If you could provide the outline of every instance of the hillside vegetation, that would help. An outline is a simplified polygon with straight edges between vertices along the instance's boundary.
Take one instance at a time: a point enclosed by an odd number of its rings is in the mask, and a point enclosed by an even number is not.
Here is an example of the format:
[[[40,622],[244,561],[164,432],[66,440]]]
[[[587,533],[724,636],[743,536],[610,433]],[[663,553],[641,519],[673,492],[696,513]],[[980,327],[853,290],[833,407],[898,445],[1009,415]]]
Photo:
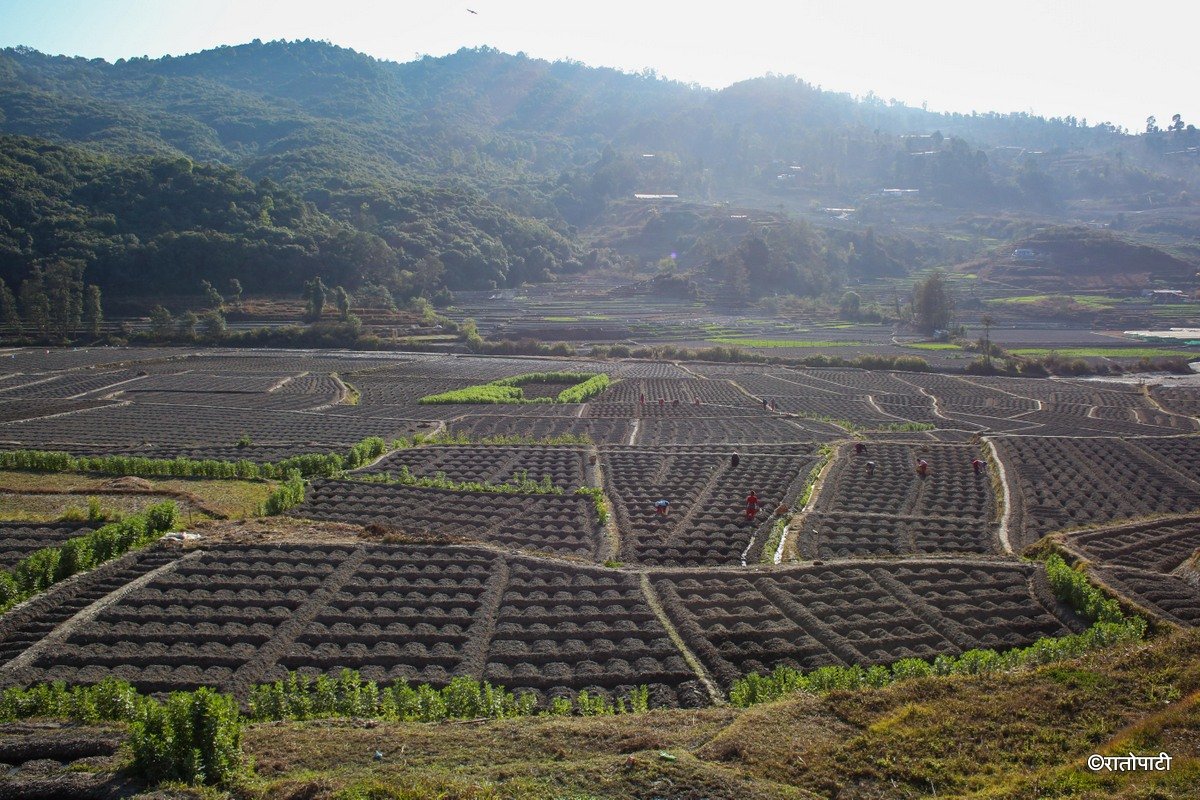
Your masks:
[[[22,47],[0,51],[0,176],[5,190],[0,215],[0,276],[15,287],[35,267],[64,259],[84,266],[84,282],[124,293],[193,292],[203,278],[219,286],[236,276],[248,291],[296,292],[314,274],[351,289],[380,286],[400,298],[458,289],[487,289],[549,279],[631,258],[645,265],[676,251],[687,268],[705,267],[740,296],[782,290],[813,294],[834,291],[848,275],[889,275],[970,254],[971,245],[896,223],[896,214],[943,219],[946,212],[1054,214],[1081,199],[1119,204],[1176,203],[1196,187],[1197,165],[1174,156],[1198,135],[1189,128],[1131,136],[1111,125],[1016,114],[937,114],[868,96],[861,100],[822,90],[793,77],[767,76],[713,91],[658,78],[478,49],[398,65],[324,42],[257,42],[179,57],[107,61],[47,55]],[[700,209],[736,199],[774,212],[699,222],[668,214],[627,225],[609,214],[635,192],[670,193]],[[814,205],[859,205],[863,220],[889,230],[806,229],[777,211]],[[880,192],[892,186],[916,191],[920,200],[897,207]],[[1162,230],[1190,230],[1190,222],[1163,222]]]

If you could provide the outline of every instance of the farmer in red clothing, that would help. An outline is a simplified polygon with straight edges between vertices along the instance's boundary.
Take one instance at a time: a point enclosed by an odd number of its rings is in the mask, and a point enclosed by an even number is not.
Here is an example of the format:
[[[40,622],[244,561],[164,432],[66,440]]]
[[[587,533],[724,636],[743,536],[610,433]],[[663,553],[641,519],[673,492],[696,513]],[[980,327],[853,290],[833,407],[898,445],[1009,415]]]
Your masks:
[[[981,475],[984,467],[984,462],[978,458],[975,458],[971,463],[975,475]]]
[[[746,519],[749,521],[754,521],[759,508],[759,500],[755,492],[752,489],[746,500]]]

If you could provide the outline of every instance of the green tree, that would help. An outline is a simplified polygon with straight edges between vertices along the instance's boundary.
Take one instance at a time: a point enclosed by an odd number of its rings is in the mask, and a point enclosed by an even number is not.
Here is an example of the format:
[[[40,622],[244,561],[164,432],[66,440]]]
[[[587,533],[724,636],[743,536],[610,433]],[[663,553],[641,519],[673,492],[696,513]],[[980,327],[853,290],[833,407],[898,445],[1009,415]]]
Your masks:
[[[839,312],[841,316],[846,319],[855,319],[859,316],[861,309],[861,296],[856,292],[851,290],[844,293],[839,304]]]
[[[165,339],[170,338],[175,331],[175,321],[172,315],[168,309],[160,304],[155,306],[152,310],[149,317],[151,334],[157,339]],[[193,334],[194,332],[194,322],[193,324]]]
[[[44,288],[43,278],[40,268],[31,277],[24,280],[21,285],[20,292],[21,314],[28,327],[28,332],[43,336],[47,335],[50,329],[51,317],[50,302]]]
[[[307,303],[305,317],[306,321],[314,322],[319,320],[323,312],[327,297],[327,288],[319,275],[304,283],[304,298]]]
[[[429,296],[444,284],[445,266],[441,260],[433,256],[426,256],[415,264],[414,270],[417,293],[423,296]]]
[[[225,333],[227,328],[224,316],[216,309],[211,309],[204,314],[200,320],[201,331],[204,338],[211,341],[219,341]]]
[[[338,285],[334,291],[334,299],[335,305],[338,310],[339,318],[344,321],[348,320],[350,315],[351,303],[351,297],[344,287]]]
[[[207,305],[211,308],[220,312],[224,306],[224,298],[214,287],[208,280],[201,280],[201,286],[204,291]]]
[[[992,370],[992,347],[990,339],[990,330],[996,323],[996,319],[988,313],[981,318],[980,322],[984,329],[984,358],[986,370],[990,373]]]
[[[16,298],[9,286],[4,281],[0,279],[0,326],[11,329],[15,332],[19,332],[21,325],[21,321]]]
[[[913,306],[917,328],[926,333],[932,333],[937,330],[947,330],[954,310],[953,298],[945,275],[940,270],[936,270],[925,279],[914,284]]]
[[[103,318],[103,314],[101,302],[101,291],[99,286],[93,284],[88,285],[84,301],[83,317],[87,324],[89,333],[93,337],[99,337]]]
[[[51,330],[60,338],[65,340],[74,336],[82,322],[84,286],[82,278],[83,264],[58,261],[44,271],[45,292],[49,302]]]
[[[243,288],[239,278],[231,278],[229,281],[229,291],[235,308],[240,308],[243,294]]]
[[[189,310],[180,316],[178,323],[178,331],[181,336],[188,339],[195,339],[197,332],[197,328],[199,324],[199,317],[193,312]]]

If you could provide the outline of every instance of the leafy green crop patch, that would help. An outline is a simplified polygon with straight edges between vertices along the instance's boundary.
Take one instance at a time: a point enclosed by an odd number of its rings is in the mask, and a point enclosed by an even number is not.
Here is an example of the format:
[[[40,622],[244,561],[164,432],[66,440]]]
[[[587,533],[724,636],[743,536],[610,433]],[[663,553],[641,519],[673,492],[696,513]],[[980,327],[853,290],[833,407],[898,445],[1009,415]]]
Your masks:
[[[539,403],[581,403],[600,393],[612,383],[608,375],[601,373],[571,372],[545,372],[541,373],[528,373],[501,379],[487,383],[422,397],[418,402],[422,404],[516,404]],[[531,384],[568,384],[572,384],[553,397],[543,396],[527,398],[522,387]]]
[[[960,346],[952,343],[940,342],[916,342],[903,345],[909,348],[930,351],[952,351],[961,350]]]
[[[1103,295],[1065,295],[1043,294],[992,299],[985,302],[992,305],[1026,305],[1030,306],[1049,305],[1053,306],[1062,305],[1077,305],[1086,309],[1099,311],[1113,308],[1119,300]]]

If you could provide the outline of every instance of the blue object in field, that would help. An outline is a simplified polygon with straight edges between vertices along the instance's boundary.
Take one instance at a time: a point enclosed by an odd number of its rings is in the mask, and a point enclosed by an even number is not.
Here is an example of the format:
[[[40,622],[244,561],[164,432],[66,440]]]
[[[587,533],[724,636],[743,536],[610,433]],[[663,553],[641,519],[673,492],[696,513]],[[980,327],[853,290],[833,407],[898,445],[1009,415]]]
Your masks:
[[[664,508],[669,507],[670,503],[667,499],[661,499],[655,503],[655,508]]]

